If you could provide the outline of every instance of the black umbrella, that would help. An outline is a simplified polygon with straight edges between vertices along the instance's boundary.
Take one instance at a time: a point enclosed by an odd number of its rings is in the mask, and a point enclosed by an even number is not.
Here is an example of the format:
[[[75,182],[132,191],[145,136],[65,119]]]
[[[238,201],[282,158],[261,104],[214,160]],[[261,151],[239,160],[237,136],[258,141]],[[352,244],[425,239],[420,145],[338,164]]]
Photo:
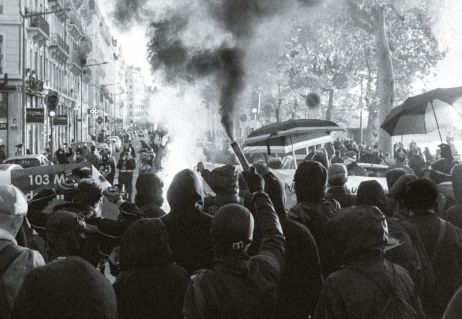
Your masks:
[[[275,123],[265,126],[251,132],[244,142],[244,151],[250,151],[254,148],[259,149],[266,146],[268,149],[268,153],[270,153],[270,147],[278,152],[287,153],[294,149],[294,145],[301,145],[307,141],[311,142],[316,139],[320,141],[320,143],[330,137],[330,133],[334,131],[344,131],[344,129],[333,122],[329,121],[314,119],[298,119]]]
[[[419,134],[426,134],[438,130],[441,141],[442,142],[440,128],[451,125],[461,120],[462,108],[460,101],[462,97],[462,87],[457,87],[453,88],[441,88],[408,98],[405,102],[391,111],[380,127],[392,136]]]

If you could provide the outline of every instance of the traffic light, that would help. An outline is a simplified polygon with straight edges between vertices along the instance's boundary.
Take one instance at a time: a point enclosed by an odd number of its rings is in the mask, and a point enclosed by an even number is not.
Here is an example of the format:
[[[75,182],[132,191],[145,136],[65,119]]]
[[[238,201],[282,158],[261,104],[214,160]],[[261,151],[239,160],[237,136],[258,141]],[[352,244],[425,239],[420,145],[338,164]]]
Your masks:
[[[54,117],[56,114],[57,106],[59,102],[59,96],[57,92],[53,91],[49,91],[47,95],[45,97],[45,104],[47,105],[48,109],[48,114],[50,117]]]

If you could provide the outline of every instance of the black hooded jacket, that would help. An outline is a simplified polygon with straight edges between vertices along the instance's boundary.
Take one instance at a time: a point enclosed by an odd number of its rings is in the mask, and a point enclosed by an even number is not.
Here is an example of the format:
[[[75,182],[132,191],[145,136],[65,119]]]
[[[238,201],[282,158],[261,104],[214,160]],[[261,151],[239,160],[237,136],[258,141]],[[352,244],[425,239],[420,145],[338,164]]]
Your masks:
[[[160,318],[170,319],[181,318],[184,295],[190,278],[186,270],[181,266],[174,264],[171,251],[168,244],[168,234],[162,222],[157,219],[143,219],[135,222],[131,225],[123,236],[120,254],[120,261],[122,270],[114,284],[114,288],[117,298],[119,314],[120,319],[131,318],[129,319]]]
[[[450,222],[456,226],[462,229],[462,165],[459,165],[453,168],[452,175],[452,182],[453,190],[456,200],[456,204],[448,209],[443,213],[442,218]]]
[[[207,318],[252,319],[272,318],[276,302],[278,286],[284,263],[284,238],[279,220],[267,195],[263,193],[257,193],[254,198],[258,219],[262,232],[262,241],[259,252],[256,256],[249,257],[243,253],[216,257],[213,269],[201,271],[193,278],[185,296],[184,319]]]
[[[192,171],[187,169],[178,173],[174,178],[167,193],[167,199],[171,209],[170,213],[160,218],[165,225],[169,234],[169,244],[173,253],[174,260],[191,274],[200,269],[211,268],[213,260],[213,250],[210,232],[211,224],[213,217],[201,211],[202,199],[202,190],[198,176]]]

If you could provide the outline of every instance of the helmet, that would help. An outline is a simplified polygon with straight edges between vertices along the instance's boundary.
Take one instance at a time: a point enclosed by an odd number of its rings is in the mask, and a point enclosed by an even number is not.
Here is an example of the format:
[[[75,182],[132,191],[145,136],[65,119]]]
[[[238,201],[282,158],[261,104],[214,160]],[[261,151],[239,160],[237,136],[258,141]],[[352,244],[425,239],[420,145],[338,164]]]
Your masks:
[[[253,239],[254,221],[253,217],[248,209],[241,205],[235,204],[227,204],[218,209],[218,211],[214,217],[211,227],[211,235],[213,239],[215,255],[228,255],[234,252],[244,252]]]

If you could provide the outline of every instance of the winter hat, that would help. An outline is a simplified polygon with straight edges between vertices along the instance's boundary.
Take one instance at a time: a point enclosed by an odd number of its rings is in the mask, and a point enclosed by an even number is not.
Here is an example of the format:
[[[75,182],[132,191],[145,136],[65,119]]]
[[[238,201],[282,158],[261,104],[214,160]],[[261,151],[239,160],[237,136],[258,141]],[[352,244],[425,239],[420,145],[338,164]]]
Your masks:
[[[437,146],[440,148],[441,152],[441,157],[447,159],[451,161],[453,160],[453,155],[451,147],[449,144],[444,144],[444,143]]]
[[[26,277],[16,299],[12,317],[18,319],[80,319],[84,318],[101,319],[117,319],[117,306],[115,293],[110,282],[89,263],[78,257],[69,257],[64,259],[57,260],[46,265],[32,270]]]
[[[28,205],[27,200],[24,194],[16,186],[10,185],[0,185],[0,215],[26,215],[28,210]]]
[[[462,202],[462,165],[458,165],[453,168],[452,175],[452,181],[453,191],[455,198],[458,202]]]
[[[173,263],[172,253],[168,243],[168,233],[164,224],[160,219],[140,219],[132,223],[122,237],[122,241],[120,253],[120,261],[122,269],[137,268],[147,268],[155,266],[161,266]]]
[[[385,191],[379,182],[375,180],[365,181],[361,182],[358,188],[356,200],[358,205],[365,205],[376,206],[381,210],[383,214],[387,215],[387,204]]]
[[[410,209],[419,210],[427,209],[433,207],[438,197],[438,191],[436,186],[434,182],[428,179],[422,178],[411,182],[407,184],[407,187],[404,200],[404,206]]]
[[[214,246],[214,251],[216,256],[223,255],[228,255],[234,252],[244,252],[246,247],[251,243],[253,239],[254,221],[253,217],[248,209],[241,205],[235,204],[228,204],[219,208],[212,221],[211,228],[211,234]]]
[[[304,161],[300,163],[295,173],[294,179],[295,185],[294,185],[297,198],[298,201],[314,201],[319,200],[323,198],[327,183],[327,171],[325,167],[318,162],[314,161]]]
[[[438,194],[439,193],[445,196],[445,197],[453,202],[456,200],[454,193],[453,188],[452,182],[444,182],[437,185]]]
[[[413,175],[408,174],[400,177],[398,179],[389,191],[389,195],[393,198],[399,202],[403,200],[405,196],[407,184],[418,179],[415,175]]]
[[[345,166],[340,164],[331,164],[328,170],[328,178],[329,184],[339,186],[343,185],[342,186],[346,183],[347,179],[347,170]]]
[[[392,169],[386,173],[386,177],[388,189],[390,190],[396,182],[401,176],[406,175],[408,174],[406,170],[402,168],[396,168]]]
[[[397,245],[397,241],[389,237],[388,230],[388,226],[385,217],[376,206],[354,206],[349,208],[341,210],[337,216],[332,220],[333,232],[335,234],[334,239],[336,250],[343,257],[344,261],[348,261],[365,254],[368,254],[374,251],[384,251],[385,247]]]
[[[200,181],[198,177],[191,169],[186,169],[176,174],[173,179],[167,192],[167,200],[172,210],[179,208],[190,208],[195,206],[198,204],[203,205],[203,195],[202,186]]]

